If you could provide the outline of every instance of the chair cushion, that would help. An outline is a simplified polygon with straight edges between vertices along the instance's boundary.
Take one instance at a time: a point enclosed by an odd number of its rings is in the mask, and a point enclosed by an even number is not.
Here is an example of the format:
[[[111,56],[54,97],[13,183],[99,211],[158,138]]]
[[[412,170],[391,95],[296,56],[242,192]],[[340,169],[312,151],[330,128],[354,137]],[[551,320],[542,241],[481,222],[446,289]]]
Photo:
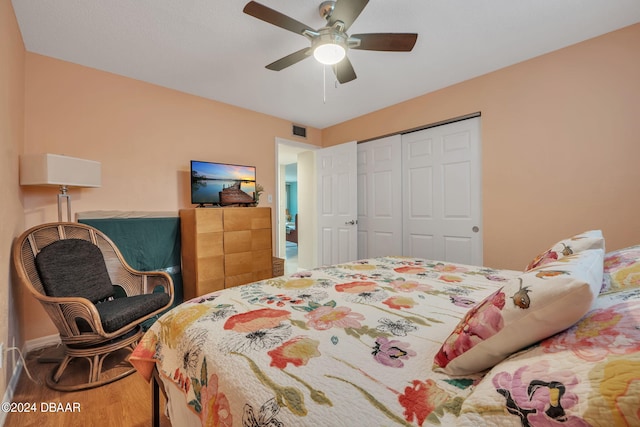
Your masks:
[[[113,332],[148,314],[160,309],[169,303],[170,297],[167,293],[153,293],[151,294],[137,295],[129,297],[119,298],[98,303],[96,307],[99,313],[103,327],[106,332]]]
[[[64,239],[52,243],[42,249],[35,259],[38,272],[46,294],[53,297],[84,297],[95,303],[113,295],[113,288],[101,250],[95,245],[88,241],[80,239]]]

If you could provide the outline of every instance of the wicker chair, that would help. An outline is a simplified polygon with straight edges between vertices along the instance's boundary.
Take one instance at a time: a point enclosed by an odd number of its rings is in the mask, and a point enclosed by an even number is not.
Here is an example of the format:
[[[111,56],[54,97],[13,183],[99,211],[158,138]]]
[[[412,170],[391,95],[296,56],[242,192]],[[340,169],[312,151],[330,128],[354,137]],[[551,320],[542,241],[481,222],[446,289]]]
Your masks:
[[[134,372],[134,368],[125,360],[120,365],[116,375],[109,369],[103,369],[104,360],[110,355],[121,350],[131,351],[143,334],[141,323],[161,313],[170,307],[173,301],[173,284],[170,276],[162,272],[138,272],[128,265],[115,245],[108,237],[95,228],[79,223],[62,222],[39,225],[24,232],[14,243],[12,256],[17,278],[42,305],[58,329],[65,351],[64,358],[47,379],[47,385],[55,390],[72,391],[96,387],[118,380]],[[84,381],[83,375],[63,375],[69,364],[74,358],[85,358],[89,364],[88,381]]]

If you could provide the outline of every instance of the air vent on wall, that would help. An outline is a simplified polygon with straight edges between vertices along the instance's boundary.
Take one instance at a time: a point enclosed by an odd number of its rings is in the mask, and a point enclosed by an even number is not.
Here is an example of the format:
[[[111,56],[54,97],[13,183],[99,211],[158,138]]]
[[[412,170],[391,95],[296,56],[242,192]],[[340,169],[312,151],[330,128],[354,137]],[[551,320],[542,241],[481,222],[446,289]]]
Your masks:
[[[306,128],[301,126],[295,125],[296,124],[292,125],[292,134],[299,137],[306,138]]]

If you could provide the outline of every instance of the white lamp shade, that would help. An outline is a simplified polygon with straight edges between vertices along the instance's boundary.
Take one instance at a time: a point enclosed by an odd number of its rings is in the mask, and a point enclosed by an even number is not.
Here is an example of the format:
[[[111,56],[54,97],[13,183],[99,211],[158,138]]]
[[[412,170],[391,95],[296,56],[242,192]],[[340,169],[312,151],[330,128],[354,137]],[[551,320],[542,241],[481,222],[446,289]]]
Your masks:
[[[100,162],[53,154],[29,154],[20,156],[20,185],[39,185],[85,187],[101,187],[101,164]]]
[[[341,61],[346,55],[346,51],[343,46],[333,43],[325,43],[317,46],[314,50],[313,54],[316,60],[323,64],[328,65],[333,65]]]

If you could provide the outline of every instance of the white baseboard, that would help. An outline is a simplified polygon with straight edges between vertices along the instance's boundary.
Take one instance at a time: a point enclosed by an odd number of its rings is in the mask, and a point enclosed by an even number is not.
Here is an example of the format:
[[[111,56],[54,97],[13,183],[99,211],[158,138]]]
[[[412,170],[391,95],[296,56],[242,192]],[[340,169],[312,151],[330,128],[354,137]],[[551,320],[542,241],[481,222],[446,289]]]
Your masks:
[[[23,348],[23,352],[25,355],[32,351],[51,346],[58,345],[62,342],[61,341],[59,334],[51,335],[30,340],[25,342],[25,344]]]
[[[14,368],[13,373],[9,382],[6,389],[2,402],[12,402],[15,391],[22,371],[23,365],[22,359],[19,358]],[[8,413],[4,411],[0,411],[0,426],[4,426],[5,421]]]
[[[27,341],[23,347],[22,354],[26,356],[29,352],[43,348],[60,344],[61,340],[59,334],[55,334]],[[15,354],[13,360],[17,360],[10,380],[7,386],[2,402],[12,402],[15,391],[24,365],[22,359]],[[0,427],[4,425],[7,415],[5,411],[0,411]]]

